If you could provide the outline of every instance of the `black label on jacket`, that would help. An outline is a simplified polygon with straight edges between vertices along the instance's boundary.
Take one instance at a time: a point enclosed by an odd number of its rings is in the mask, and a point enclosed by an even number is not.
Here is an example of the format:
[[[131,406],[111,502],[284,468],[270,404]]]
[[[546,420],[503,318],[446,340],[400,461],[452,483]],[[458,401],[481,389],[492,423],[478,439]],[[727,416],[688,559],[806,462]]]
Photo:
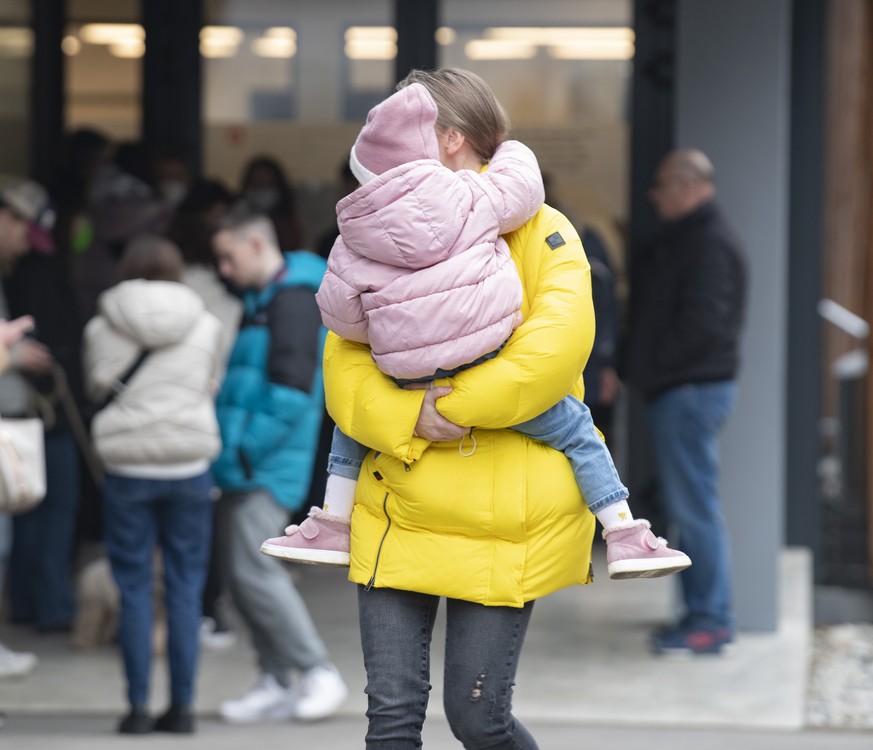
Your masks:
[[[559,232],[555,232],[547,237],[546,241],[552,250],[554,250],[567,243]]]

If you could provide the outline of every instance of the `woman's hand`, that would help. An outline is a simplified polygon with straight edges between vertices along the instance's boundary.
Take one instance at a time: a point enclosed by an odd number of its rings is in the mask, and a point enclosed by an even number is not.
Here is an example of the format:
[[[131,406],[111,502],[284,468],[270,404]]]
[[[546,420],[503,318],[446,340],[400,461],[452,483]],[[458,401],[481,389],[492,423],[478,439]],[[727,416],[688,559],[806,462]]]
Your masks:
[[[25,373],[33,375],[47,374],[52,368],[54,361],[50,351],[44,344],[31,339],[23,338],[11,349],[11,361],[15,367]]]
[[[432,382],[423,382],[419,383],[412,383],[403,387],[408,390],[427,390],[423,400],[418,420],[414,429],[414,435],[435,442],[452,441],[460,438],[469,432],[469,428],[457,425],[444,418],[437,410],[435,404],[437,399],[451,392],[452,388],[448,386],[434,387]]]
[[[24,316],[11,320],[4,320],[0,319],[0,343],[8,347],[18,342],[23,336],[34,328],[34,320],[32,316]]]

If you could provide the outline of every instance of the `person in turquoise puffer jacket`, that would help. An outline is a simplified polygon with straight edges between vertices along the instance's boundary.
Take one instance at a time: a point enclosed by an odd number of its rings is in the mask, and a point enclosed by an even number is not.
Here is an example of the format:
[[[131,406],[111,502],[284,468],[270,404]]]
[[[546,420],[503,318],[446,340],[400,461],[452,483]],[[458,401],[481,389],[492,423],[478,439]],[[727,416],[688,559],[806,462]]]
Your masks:
[[[261,673],[254,686],[237,699],[222,703],[219,714],[228,722],[241,723],[290,718],[313,720],[327,717],[341,705],[348,690],[333,664],[304,604],[281,562],[258,553],[260,541],[286,522],[290,511],[298,509],[307,495],[324,402],[321,363],[325,333],[314,296],[326,267],[323,259],[307,251],[281,252],[270,220],[239,205],[222,217],[212,241],[220,275],[243,292],[244,314],[216,405],[224,448],[213,467],[215,481],[223,492],[218,511],[219,549],[224,551],[224,576],[235,604],[250,630]],[[299,683],[292,689],[289,670],[299,672]]]

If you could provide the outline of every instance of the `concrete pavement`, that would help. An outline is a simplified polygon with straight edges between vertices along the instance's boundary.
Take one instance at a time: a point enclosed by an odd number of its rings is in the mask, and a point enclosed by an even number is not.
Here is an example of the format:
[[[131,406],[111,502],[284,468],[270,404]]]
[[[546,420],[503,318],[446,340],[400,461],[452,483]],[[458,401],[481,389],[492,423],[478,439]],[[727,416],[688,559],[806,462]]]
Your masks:
[[[356,750],[364,747],[365,720],[343,717],[312,725],[271,724],[249,727],[229,727],[213,719],[201,719],[196,734],[188,737],[152,735],[144,737],[122,737],[113,733],[116,718],[21,715],[10,719],[5,729],[0,730],[0,747],[10,750],[115,750],[132,746],[149,750],[236,750],[242,748],[287,748],[295,750]],[[870,750],[871,733],[707,728],[603,726],[585,723],[532,721],[527,723],[542,750],[627,750],[641,748],[648,750],[825,750]],[[460,744],[452,737],[444,719],[433,716],[425,725],[423,745],[428,750],[459,750]]]
[[[872,747],[873,735],[861,733],[804,731],[804,703],[812,633],[809,555],[790,549],[782,555],[781,620],[776,633],[741,633],[729,656],[671,660],[649,654],[648,633],[652,627],[670,619],[676,582],[672,579],[609,581],[601,554],[595,560],[595,584],[561,591],[537,603],[521,663],[515,700],[516,714],[533,728],[543,748],[617,747],[678,748],[706,745],[711,749],[735,747],[751,750],[789,747],[793,750]],[[1,626],[0,637],[12,647],[37,651],[42,661],[35,672],[25,680],[0,682],[0,706],[9,716],[6,728],[0,731],[0,746],[39,750],[115,747],[123,740],[111,732],[125,705],[120,664],[113,647],[87,652],[73,650],[65,636],[38,636],[25,629]],[[214,719],[219,702],[244,690],[255,678],[252,654],[244,638],[229,651],[203,653],[199,683],[200,731],[187,747],[222,748],[254,743],[294,742],[294,747],[361,748],[365,724],[364,676],[359,650],[354,590],[340,571],[302,566],[296,572],[299,587],[334,658],[349,685],[350,695],[337,718],[311,726],[288,724],[242,728],[224,726]],[[433,653],[433,686],[425,744],[433,750],[458,746],[445,725],[441,707],[442,621],[438,621]],[[155,671],[152,706],[159,710],[166,702],[166,673],[162,663]],[[147,740],[152,747],[178,746],[180,738],[152,736]]]

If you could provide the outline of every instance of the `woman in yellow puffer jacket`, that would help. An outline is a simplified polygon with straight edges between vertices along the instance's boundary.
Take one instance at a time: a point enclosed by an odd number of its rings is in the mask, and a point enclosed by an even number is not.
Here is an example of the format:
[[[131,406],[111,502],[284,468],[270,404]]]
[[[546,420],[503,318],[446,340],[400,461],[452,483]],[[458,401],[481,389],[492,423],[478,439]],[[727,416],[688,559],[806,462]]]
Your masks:
[[[534,600],[548,593],[590,580],[590,553],[595,521],[582,499],[565,454],[506,428],[537,416],[569,394],[583,397],[581,373],[593,341],[594,323],[588,263],[577,234],[565,216],[545,205],[525,226],[505,236],[524,288],[523,320],[498,356],[425,390],[403,390],[378,370],[367,347],[329,335],[324,360],[328,410],[342,431],[372,449],[361,470],[352,520],[350,580],[359,584],[359,611],[369,699],[367,749],[419,747],[429,688],[429,642],[440,596],[447,599],[445,710],[453,731],[466,747],[537,748],[535,741],[511,713],[512,684]],[[474,74],[452,68],[431,72],[414,71],[407,80],[424,84],[437,102],[441,161],[451,169],[482,169],[506,132],[506,118],[489,87]]]

